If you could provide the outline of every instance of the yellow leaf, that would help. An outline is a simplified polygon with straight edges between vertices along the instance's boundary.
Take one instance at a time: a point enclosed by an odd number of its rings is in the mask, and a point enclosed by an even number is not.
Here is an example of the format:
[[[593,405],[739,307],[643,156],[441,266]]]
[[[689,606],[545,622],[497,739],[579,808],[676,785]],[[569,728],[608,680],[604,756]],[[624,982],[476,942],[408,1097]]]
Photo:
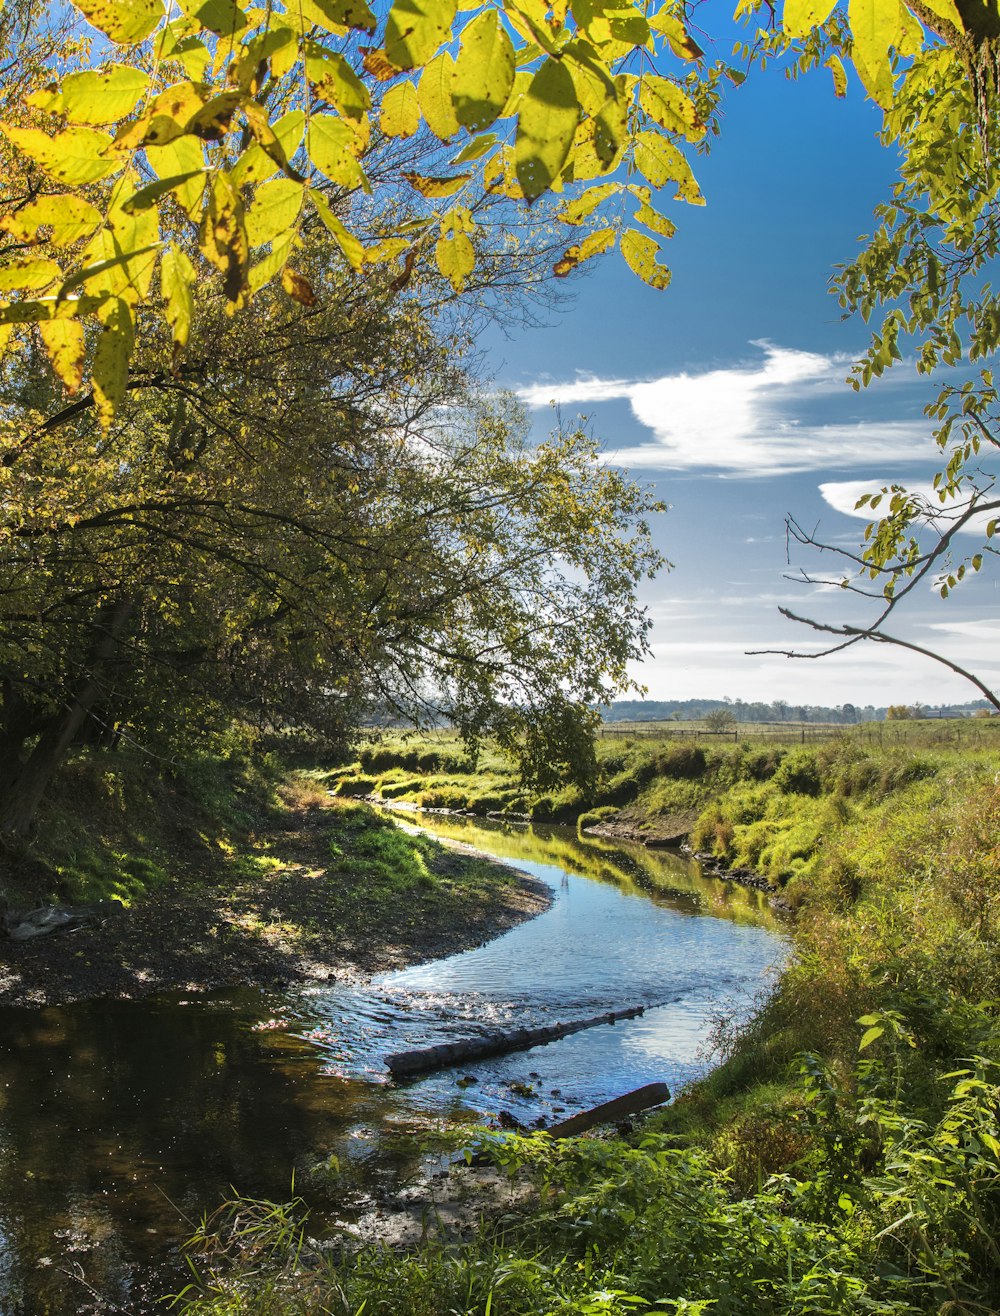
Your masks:
[[[293,229],[299,217],[303,198],[303,186],[285,178],[279,178],[261,184],[256,191],[252,205],[246,215],[246,229],[249,242],[252,247],[259,246]]]
[[[114,299],[101,308],[100,317],[102,325],[95,350],[92,371],[92,380],[96,410],[102,430],[108,429],[127,392],[129,362],[134,343],[134,327],[130,308],[124,300]]]
[[[848,15],[854,44],[852,54],[859,76],[872,99],[885,108],[892,103],[892,79],[889,61],[889,47],[895,40],[899,23],[898,0],[849,0]]]
[[[307,31],[314,25],[337,35],[345,35],[351,29],[374,32],[377,20],[365,0],[295,0],[286,6],[285,21],[296,21],[301,13],[303,31]]]
[[[495,10],[488,9],[475,18],[461,34],[459,51],[455,61],[452,92],[455,115],[463,126],[474,133],[487,128],[496,121],[505,107],[514,82],[515,70],[515,53],[512,43]]]
[[[836,0],[785,0],[782,18],[782,26],[785,34],[793,39],[806,36],[812,29],[826,22],[835,7]]]
[[[589,234],[583,241],[568,248],[564,255],[553,267],[553,271],[558,278],[566,277],[583,262],[592,257],[605,252],[615,244],[616,232],[613,228],[608,227]]]
[[[55,84],[25,97],[27,103],[46,112],[64,115],[71,123],[97,125],[115,123],[131,113],[147,89],[149,80],[145,73],[125,65],[113,64],[103,71],[83,71],[69,74],[59,86]]]
[[[456,292],[462,292],[468,275],[475,269],[475,252],[472,242],[465,232],[453,227],[446,232],[444,231],[436,244],[435,251],[436,263],[441,274],[447,278]]]
[[[667,79],[651,74],[645,74],[640,82],[639,101],[641,107],[648,116],[667,131],[681,134],[689,141],[697,141],[705,135],[705,125],[701,121],[691,100],[681,88]]]
[[[966,30],[960,13],[954,0],[923,0],[925,7],[933,14],[951,25],[960,33]]]
[[[107,158],[104,153],[111,141],[108,135],[92,128],[72,127],[50,137],[40,130],[19,128],[0,123],[0,130],[19,149],[53,177],[66,184],[77,186],[97,181],[110,175],[122,167],[119,160]]]
[[[292,249],[294,238],[290,234],[285,240],[273,243],[270,253],[250,268],[248,279],[250,292],[254,294],[267,284],[283,269]]]
[[[166,303],[166,317],[171,329],[174,343],[182,348],[188,341],[194,310],[193,288],[197,277],[195,267],[183,250],[172,244],[163,257],[161,265],[161,291]]]
[[[147,148],[146,155],[150,165],[161,180],[186,177],[186,181],[171,188],[184,211],[192,219],[198,215],[207,181],[203,147],[198,140],[190,136],[182,136],[163,146]]]
[[[74,5],[88,20],[91,24],[117,44],[135,44],[142,41],[152,33],[164,16],[162,0],[73,0]]]
[[[102,215],[98,209],[82,198],[71,193],[43,196],[0,219],[0,228],[16,240],[23,242],[38,242],[46,240],[56,247],[64,247],[72,244],[91,233],[102,222]]]
[[[282,271],[281,280],[284,291],[295,301],[308,308],[314,306],[317,300],[315,292],[309,280],[299,272],[286,265]]]
[[[656,258],[660,251],[659,243],[647,235],[633,230],[627,230],[622,236],[620,243],[621,252],[630,268],[651,287],[661,290],[668,286],[671,277],[670,270],[658,263]]]
[[[15,290],[37,291],[46,288],[56,281],[62,278],[62,270],[56,261],[45,259],[29,259],[13,263],[0,265],[0,292]]]
[[[248,20],[234,0],[179,0],[179,7],[201,27],[223,37],[230,36],[240,31],[247,26]]]
[[[427,176],[404,171],[402,176],[413,188],[426,198],[431,199],[445,198],[459,191],[473,175],[466,173],[450,176]]]
[[[545,62],[534,76],[521,102],[515,144],[515,159],[518,180],[526,198],[530,201],[549,189],[562,170],[572,146],[580,112],[572,76],[562,63],[550,58]]]
[[[333,236],[339,248],[353,270],[359,271],[364,261],[364,247],[360,240],[352,234],[332,211],[322,194],[310,188],[309,196],[324,224]]]
[[[356,138],[350,127],[338,116],[327,114],[314,114],[309,121],[307,137],[307,149],[310,160],[329,180],[350,189],[361,187],[368,191],[367,180],[354,154],[356,147]]]
[[[842,98],[846,95],[847,83],[847,76],[842,62],[838,56],[833,55],[826,61],[825,66],[830,69],[833,79],[835,96]]]
[[[676,226],[671,220],[661,214],[647,203],[642,203],[635,213],[634,218],[663,237],[670,238],[676,234]]]
[[[443,51],[424,68],[419,81],[418,98],[422,115],[430,130],[442,141],[448,141],[459,132],[461,126],[455,113],[452,97],[452,90],[455,62],[449,52]]]
[[[200,247],[207,259],[225,274],[223,288],[228,304],[227,309],[230,313],[244,305],[248,296],[247,268],[249,261],[249,251],[242,202],[226,173],[218,173],[213,180],[209,195],[209,205],[202,225]]]
[[[380,109],[380,126],[385,136],[405,138],[415,135],[419,128],[420,114],[416,87],[408,79],[395,84],[385,92]]]
[[[77,319],[52,319],[39,322],[38,329],[48,357],[56,374],[71,394],[76,392],[82,383],[83,367],[86,350],[85,333],[82,325]]]
[[[395,0],[388,14],[384,46],[386,59],[398,70],[406,70],[426,65],[451,37],[451,26],[456,14],[456,0]]]
[[[634,146],[634,158],[636,166],[651,185],[655,188],[663,187],[668,181],[675,181],[678,186],[676,197],[692,204],[705,204],[687,161],[676,146],[660,134],[643,132],[636,135]]]
[[[564,223],[575,226],[583,223],[604,200],[621,192],[623,186],[619,183],[611,182],[589,188],[578,197],[564,205],[556,214],[556,218]]]
[[[275,173],[278,167],[273,154],[269,154],[258,141],[253,143],[238,159],[230,172],[232,180],[237,187],[268,177]],[[300,148],[306,116],[302,110],[292,110],[271,124],[275,138],[286,160],[290,160]]]
[[[188,121],[204,106],[203,95],[196,85],[187,80],[173,85],[157,95],[136,120],[119,128],[113,144],[118,151],[129,151],[140,147],[163,146],[184,135]]]
[[[371,107],[371,96],[367,88],[344,57],[338,54],[325,51],[315,43],[310,43],[307,49],[305,65],[307,77],[318,95],[333,104],[341,115],[359,121]]]
[[[703,57],[704,52],[686,29],[681,21],[664,8],[648,18],[650,28],[665,37],[673,52],[679,59],[698,60]]]

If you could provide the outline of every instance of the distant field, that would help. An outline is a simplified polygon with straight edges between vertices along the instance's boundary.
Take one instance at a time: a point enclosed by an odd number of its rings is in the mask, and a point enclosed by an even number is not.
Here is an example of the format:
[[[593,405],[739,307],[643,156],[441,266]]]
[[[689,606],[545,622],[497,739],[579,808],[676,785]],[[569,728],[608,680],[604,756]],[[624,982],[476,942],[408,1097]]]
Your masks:
[[[958,745],[983,748],[1000,747],[1000,717],[908,719],[851,724],[787,722],[740,722],[728,730],[713,732],[701,721],[651,721],[606,723],[601,727],[600,738],[651,739],[695,738],[716,741],[764,740],[776,743],[813,743],[838,739],[869,746],[904,746]]]

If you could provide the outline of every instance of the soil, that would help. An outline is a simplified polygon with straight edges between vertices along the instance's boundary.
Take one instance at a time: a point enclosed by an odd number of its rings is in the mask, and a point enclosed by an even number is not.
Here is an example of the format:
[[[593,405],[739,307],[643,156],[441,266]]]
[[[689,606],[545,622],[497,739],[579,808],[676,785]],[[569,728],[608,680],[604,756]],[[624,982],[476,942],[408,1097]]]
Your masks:
[[[547,909],[550,898],[545,886],[519,871],[486,859],[460,843],[442,850],[431,867],[440,876],[461,876],[474,857],[484,880],[454,887],[454,897],[433,889],[365,907],[365,891],[352,889],[343,867],[329,868],[328,822],[321,806],[295,810],[286,829],[274,837],[284,864],[273,872],[221,882],[218,875],[197,871],[176,879],[127,909],[110,903],[86,926],[21,942],[0,939],[0,1006],[40,1007],[94,998],[134,998],[175,988],[195,992],[252,984],[277,988],[294,982],[361,981],[375,973],[454,954],[482,943]]]

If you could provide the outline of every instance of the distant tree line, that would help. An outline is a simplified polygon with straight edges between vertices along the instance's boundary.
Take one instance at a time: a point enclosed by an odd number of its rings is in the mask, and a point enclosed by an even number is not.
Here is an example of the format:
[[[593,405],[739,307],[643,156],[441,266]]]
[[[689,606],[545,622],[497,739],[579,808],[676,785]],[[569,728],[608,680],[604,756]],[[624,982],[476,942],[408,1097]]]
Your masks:
[[[779,699],[772,702],[733,700],[723,698],[655,701],[645,700],[618,701],[599,710],[605,722],[670,720],[687,721],[703,719],[715,710],[727,710],[736,722],[794,722],[848,724],[899,718],[899,709],[906,708],[906,717],[971,716],[990,707],[985,700],[933,707],[924,706],[918,703],[884,706],[845,704],[839,706],[795,705]]]

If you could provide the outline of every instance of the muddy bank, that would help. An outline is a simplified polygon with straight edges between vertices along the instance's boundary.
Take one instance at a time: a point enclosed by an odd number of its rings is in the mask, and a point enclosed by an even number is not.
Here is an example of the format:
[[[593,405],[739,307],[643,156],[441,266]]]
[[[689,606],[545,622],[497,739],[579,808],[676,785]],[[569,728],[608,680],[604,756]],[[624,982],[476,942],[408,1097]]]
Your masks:
[[[688,812],[653,816],[635,815],[619,816],[582,828],[584,835],[639,844],[652,848],[683,848],[699,814],[693,810]]]
[[[268,872],[233,878],[222,866],[185,872],[129,909],[109,904],[91,925],[22,942],[0,939],[0,1005],[39,1007],[101,997],[135,998],[174,988],[199,992],[243,985],[278,986],[293,983],[364,979],[375,973],[453,954],[479,944],[542,912],[551,903],[547,888],[530,877],[462,846],[441,848],[428,864],[438,886],[407,892],[404,899],[379,900],[365,891],[364,881],[348,864],[331,862],[331,810],[315,807],[295,811],[284,829],[265,838],[281,864]]]

